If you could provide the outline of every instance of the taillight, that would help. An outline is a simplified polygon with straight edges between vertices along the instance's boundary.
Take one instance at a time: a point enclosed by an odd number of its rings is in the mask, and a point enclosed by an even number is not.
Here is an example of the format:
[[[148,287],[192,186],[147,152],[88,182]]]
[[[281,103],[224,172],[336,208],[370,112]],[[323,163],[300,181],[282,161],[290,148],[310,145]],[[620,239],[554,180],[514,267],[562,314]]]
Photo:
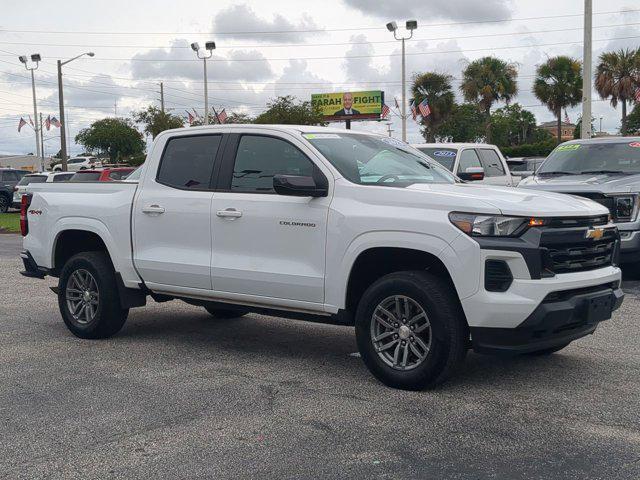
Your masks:
[[[32,199],[32,195],[26,194],[21,197],[20,223],[20,227],[22,236],[26,236],[28,233],[28,218],[27,216],[29,207]]]

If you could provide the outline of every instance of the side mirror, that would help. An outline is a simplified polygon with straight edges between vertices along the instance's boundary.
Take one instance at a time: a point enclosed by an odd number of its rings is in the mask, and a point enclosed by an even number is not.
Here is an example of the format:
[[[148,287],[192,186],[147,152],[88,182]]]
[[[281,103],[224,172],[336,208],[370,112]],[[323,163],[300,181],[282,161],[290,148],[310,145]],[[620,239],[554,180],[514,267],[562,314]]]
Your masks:
[[[459,178],[466,181],[476,181],[483,180],[485,175],[483,167],[467,167],[464,172],[459,172],[458,175]]]
[[[317,181],[311,176],[284,175],[278,174],[273,177],[273,188],[277,194],[289,196],[312,197],[324,197],[328,195],[328,186],[325,181]]]

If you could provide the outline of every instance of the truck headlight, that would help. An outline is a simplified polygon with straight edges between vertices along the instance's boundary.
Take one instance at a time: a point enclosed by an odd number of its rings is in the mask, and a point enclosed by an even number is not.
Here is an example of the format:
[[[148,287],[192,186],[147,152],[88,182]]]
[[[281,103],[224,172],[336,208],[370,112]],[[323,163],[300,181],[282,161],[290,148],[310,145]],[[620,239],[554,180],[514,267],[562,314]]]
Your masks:
[[[491,236],[512,237],[520,235],[528,226],[540,226],[545,223],[543,219],[494,215],[452,212],[449,216],[450,221],[458,228],[465,233],[471,236]]]
[[[639,197],[636,195],[613,195],[613,208],[614,220],[618,222],[627,222],[634,221],[638,215],[638,201]]]

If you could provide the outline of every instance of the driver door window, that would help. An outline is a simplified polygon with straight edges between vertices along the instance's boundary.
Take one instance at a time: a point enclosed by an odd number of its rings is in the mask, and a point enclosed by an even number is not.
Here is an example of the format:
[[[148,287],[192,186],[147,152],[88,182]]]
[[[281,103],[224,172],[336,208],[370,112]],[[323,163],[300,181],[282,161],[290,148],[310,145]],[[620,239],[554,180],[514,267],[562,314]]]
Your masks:
[[[459,162],[458,169],[458,173],[462,173],[466,172],[466,169],[472,167],[478,167],[482,168],[482,165],[478,156],[475,149],[467,149],[462,151]]]

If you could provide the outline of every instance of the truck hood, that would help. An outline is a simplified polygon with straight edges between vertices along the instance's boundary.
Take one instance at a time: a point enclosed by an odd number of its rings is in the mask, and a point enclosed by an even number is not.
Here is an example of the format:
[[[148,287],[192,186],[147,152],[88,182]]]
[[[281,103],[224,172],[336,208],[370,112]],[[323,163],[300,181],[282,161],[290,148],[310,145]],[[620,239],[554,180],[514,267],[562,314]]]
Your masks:
[[[460,184],[415,184],[406,188],[410,191],[422,191],[441,196],[453,210],[472,212],[484,212],[489,207],[504,215],[549,217],[554,216],[584,216],[609,214],[608,210],[601,205],[586,198],[565,195],[557,193],[486,185]]]
[[[619,193],[636,192],[640,191],[640,174],[629,175],[611,174],[587,174],[582,175],[542,176],[535,175],[526,178],[521,181],[518,187],[556,192],[563,192],[578,193],[582,192],[615,193]]]

